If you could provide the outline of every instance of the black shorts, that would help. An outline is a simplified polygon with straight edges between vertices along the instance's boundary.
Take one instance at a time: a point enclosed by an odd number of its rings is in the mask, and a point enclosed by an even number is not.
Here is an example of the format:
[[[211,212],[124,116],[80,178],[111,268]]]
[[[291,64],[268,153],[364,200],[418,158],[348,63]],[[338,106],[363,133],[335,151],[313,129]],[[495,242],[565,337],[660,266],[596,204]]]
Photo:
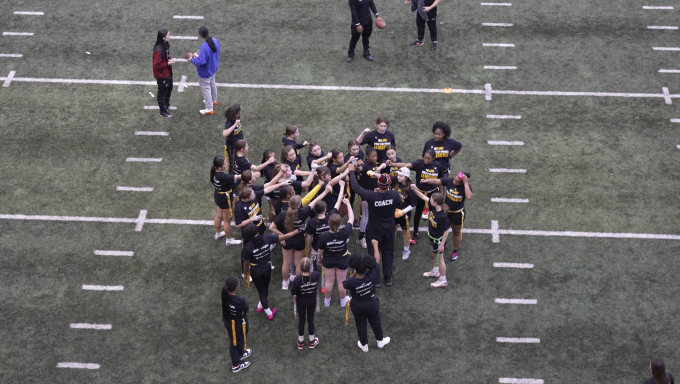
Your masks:
[[[406,220],[407,216],[410,224],[410,220],[411,216],[410,215],[411,211],[407,212],[409,213],[403,214],[405,215],[399,218],[395,218],[395,225],[399,225],[402,230],[406,230],[407,229]]]
[[[465,209],[463,208],[461,212],[454,213],[449,211],[448,215],[449,223],[451,225],[461,225],[463,224]]]
[[[335,259],[335,260],[325,257],[323,258],[322,263],[323,267],[326,268],[336,268],[341,270],[345,270],[349,269],[349,265],[348,261],[349,259],[349,255],[345,255],[347,256],[343,256],[339,259]]]
[[[230,209],[233,207],[233,203],[234,201],[233,197],[229,192],[229,199],[227,199],[226,194],[222,194],[216,193],[214,195],[214,200],[217,206],[222,209]]]
[[[431,248],[431,252],[433,253],[437,253],[438,251],[438,249],[441,243],[441,241],[445,241],[447,239],[441,239],[438,241],[435,239],[434,239],[428,235],[429,243]]]
[[[290,250],[292,249],[298,251],[302,251],[304,250],[306,245],[305,242],[304,237],[300,237],[296,235],[296,236],[293,237],[289,239],[285,240],[285,244],[282,248],[286,250]]]

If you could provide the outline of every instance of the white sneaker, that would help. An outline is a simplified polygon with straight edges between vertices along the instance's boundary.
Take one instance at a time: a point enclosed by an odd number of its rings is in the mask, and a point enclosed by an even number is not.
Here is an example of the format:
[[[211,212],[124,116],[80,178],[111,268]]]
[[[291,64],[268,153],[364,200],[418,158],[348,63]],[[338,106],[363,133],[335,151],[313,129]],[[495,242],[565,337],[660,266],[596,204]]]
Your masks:
[[[225,236],[226,235],[224,231],[217,233],[215,233],[214,238],[216,240],[217,240]]]
[[[368,345],[366,344],[367,345],[362,345],[360,341],[358,341],[357,344],[362,351],[364,352],[368,352]]]
[[[271,244],[270,247],[270,251],[272,251],[276,248],[276,244]]]
[[[227,238],[225,244],[228,246],[232,245],[236,245],[241,244],[241,240],[237,240],[233,238]]]
[[[430,277],[439,278],[440,276],[439,272],[434,272],[434,270],[433,270],[423,273],[423,276],[426,277]]]
[[[378,348],[382,349],[385,346],[390,343],[390,337],[384,337],[383,340],[377,341]]]
[[[290,274],[289,277],[289,281],[292,282],[294,281],[296,276],[292,274]]]
[[[213,115],[214,113],[214,111],[212,110],[203,109],[199,111],[200,113],[206,115],[204,114]]]
[[[410,251],[408,251],[404,250],[402,256],[402,260],[406,260],[408,259],[410,255]]]
[[[282,290],[288,290],[289,288],[289,282],[288,280],[284,280],[283,282],[282,280]]]
[[[331,298],[327,299],[324,298],[324,305],[325,307],[329,307],[331,302]]]
[[[346,307],[347,303],[349,299],[349,296],[344,297],[346,298],[340,300],[340,304],[342,308]]]
[[[271,269],[274,270],[275,268],[275,266],[273,265],[271,265]]]
[[[448,285],[447,281],[439,279],[439,280],[435,281],[437,282],[431,283],[431,287],[436,287],[434,288],[441,287],[447,287]]]
[[[249,281],[252,282],[252,278],[253,277],[249,276]],[[245,276],[246,275],[242,274],[242,277],[245,281]]]
[[[357,238],[356,243],[360,245],[361,247],[366,249],[367,247],[366,241],[365,238],[363,239],[358,239]]]

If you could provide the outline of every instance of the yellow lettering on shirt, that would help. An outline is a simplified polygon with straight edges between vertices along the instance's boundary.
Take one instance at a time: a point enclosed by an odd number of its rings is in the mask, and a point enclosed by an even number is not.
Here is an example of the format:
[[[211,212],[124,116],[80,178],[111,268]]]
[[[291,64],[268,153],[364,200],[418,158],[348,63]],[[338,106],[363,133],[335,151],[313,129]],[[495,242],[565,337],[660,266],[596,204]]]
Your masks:
[[[434,220],[435,218],[434,214],[430,211],[428,215],[428,218],[433,228],[437,228],[437,222]]]

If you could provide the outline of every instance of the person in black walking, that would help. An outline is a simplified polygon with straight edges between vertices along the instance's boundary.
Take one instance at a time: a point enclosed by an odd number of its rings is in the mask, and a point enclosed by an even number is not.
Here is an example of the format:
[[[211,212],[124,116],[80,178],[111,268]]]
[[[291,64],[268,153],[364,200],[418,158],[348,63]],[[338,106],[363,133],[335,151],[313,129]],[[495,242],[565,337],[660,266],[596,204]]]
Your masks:
[[[374,60],[370,53],[369,39],[373,29],[371,13],[373,13],[377,18],[377,20],[383,20],[379,15],[373,0],[349,0],[349,7],[351,11],[352,18],[351,37],[348,52],[347,62],[350,63],[353,61],[355,47],[360,37],[362,38],[363,49],[363,57],[370,61]]]
[[[390,337],[384,337],[379,310],[379,302],[375,295],[375,287],[370,279],[366,274],[371,270],[375,269],[377,265],[375,259],[368,255],[355,255],[350,255],[349,266],[355,269],[355,274],[351,277],[343,282],[343,286],[348,290],[351,296],[351,300],[348,304],[354,316],[359,337],[358,346],[364,352],[368,352],[367,322],[369,322],[377,340],[377,346],[381,349],[390,342]],[[375,240],[371,241],[376,253],[378,252],[378,242]]]
[[[223,317],[223,321],[225,326],[227,335],[230,342],[230,350],[232,365],[232,372],[238,372],[250,366],[250,362],[242,361],[251,355],[252,351],[247,349],[246,338],[249,331],[249,324],[247,316],[249,309],[248,303],[243,297],[236,295],[239,285],[239,281],[237,277],[231,276],[226,281],[221,293]]]
[[[304,257],[300,262],[301,275],[296,277],[292,286],[291,293],[295,298],[298,317],[298,335],[297,348],[300,350],[304,348],[304,333],[305,321],[308,325],[309,337],[309,349],[313,349],[318,345],[319,340],[315,335],[314,314],[317,307],[317,295],[320,273],[315,271],[311,272],[312,262],[310,258]]]
[[[430,32],[432,44],[431,46],[432,50],[438,50],[437,35],[437,26],[436,22],[437,10],[437,6],[441,0],[415,0],[411,2],[411,12],[417,12],[416,20],[418,35],[418,39],[409,45],[413,47],[425,45],[424,44],[425,24],[427,23]]]
[[[394,256],[395,229],[395,211],[402,204],[401,195],[395,190],[389,190],[391,183],[391,178],[386,174],[380,175],[378,179],[378,187],[377,191],[369,190],[362,188],[356,179],[354,163],[349,163],[350,175],[350,180],[351,188],[360,196],[362,200],[367,202],[368,214],[370,219],[367,225],[366,239],[366,243],[370,243],[374,239],[378,240],[379,248],[382,253],[383,274],[386,286],[392,286],[392,267]],[[380,271],[377,269],[370,274],[375,287],[379,287],[380,278]],[[369,254],[375,256],[372,247],[368,247]]]
[[[157,39],[153,51],[153,73],[158,85],[157,100],[160,111],[159,115],[168,118],[173,118],[173,115],[169,114],[168,110],[170,105],[169,102],[173,87],[172,66],[176,61],[170,56],[169,51],[170,43],[169,45],[170,35],[168,29],[160,29],[157,34]]]

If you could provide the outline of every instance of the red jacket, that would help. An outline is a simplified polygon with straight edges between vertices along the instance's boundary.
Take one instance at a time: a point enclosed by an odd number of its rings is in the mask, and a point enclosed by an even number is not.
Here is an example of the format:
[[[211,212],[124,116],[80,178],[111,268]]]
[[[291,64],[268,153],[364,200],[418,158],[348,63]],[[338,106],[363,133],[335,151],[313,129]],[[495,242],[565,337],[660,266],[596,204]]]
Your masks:
[[[153,77],[160,79],[164,79],[169,78],[172,70],[172,66],[168,64],[168,60],[172,58],[168,55],[167,59],[163,61],[163,48],[159,49],[155,49],[153,53]]]

